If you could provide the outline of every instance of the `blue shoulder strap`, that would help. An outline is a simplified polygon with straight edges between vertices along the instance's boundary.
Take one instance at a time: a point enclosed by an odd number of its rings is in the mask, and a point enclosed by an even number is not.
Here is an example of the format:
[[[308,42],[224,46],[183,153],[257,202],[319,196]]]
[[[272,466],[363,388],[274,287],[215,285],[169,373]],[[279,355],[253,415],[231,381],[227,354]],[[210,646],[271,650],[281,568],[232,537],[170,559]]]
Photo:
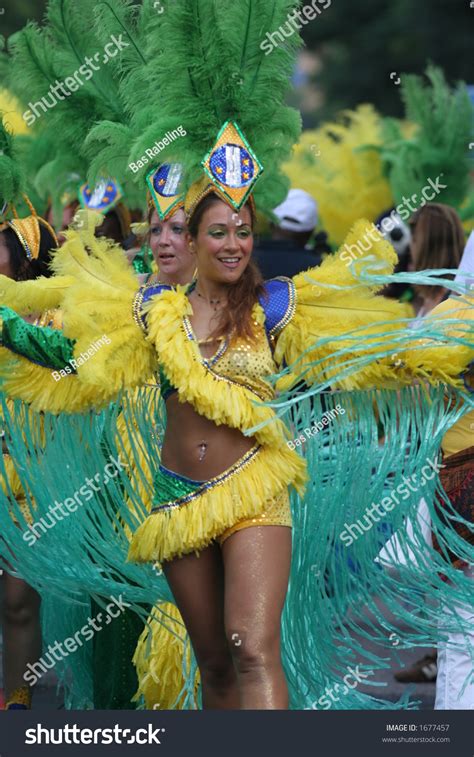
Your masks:
[[[135,322],[142,330],[147,331],[147,325],[146,314],[144,311],[144,306],[154,297],[160,294],[164,291],[169,291],[173,289],[173,286],[165,284],[145,284],[140,288],[135,296],[133,304],[133,315]]]
[[[259,298],[259,302],[265,313],[265,326],[267,337],[271,340],[277,337],[281,330],[287,326],[293,317],[296,307],[296,296],[295,285],[291,279],[284,277],[279,277],[266,281],[264,285],[265,291],[263,295]]]

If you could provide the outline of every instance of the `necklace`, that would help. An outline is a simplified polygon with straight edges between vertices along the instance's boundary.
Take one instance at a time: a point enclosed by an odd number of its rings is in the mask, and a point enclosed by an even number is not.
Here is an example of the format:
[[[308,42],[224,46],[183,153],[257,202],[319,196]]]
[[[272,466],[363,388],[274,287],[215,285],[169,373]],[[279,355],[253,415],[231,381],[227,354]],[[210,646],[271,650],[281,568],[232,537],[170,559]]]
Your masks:
[[[224,339],[224,337],[208,337],[210,338],[203,339],[199,339],[197,343],[201,346],[202,345],[211,344],[217,342],[222,342]]]
[[[221,299],[219,298],[209,298],[208,302],[213,308],[214,312],[217,312],[218,308],[217,306],[221,304]],[[197,296],[206,301],[207,303],[207,299],[198,291],[197,286],[195,289]]]

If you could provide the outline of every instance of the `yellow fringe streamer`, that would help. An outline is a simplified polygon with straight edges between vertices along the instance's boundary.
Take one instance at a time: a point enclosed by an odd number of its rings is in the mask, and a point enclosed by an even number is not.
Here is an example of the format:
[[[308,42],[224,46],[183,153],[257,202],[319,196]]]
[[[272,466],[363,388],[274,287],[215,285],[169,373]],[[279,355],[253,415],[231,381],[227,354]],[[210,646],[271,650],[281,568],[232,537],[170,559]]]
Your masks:
[[[183,709],[184,695],[177,701],[185,682],[182,670],[184,650],[184,640],[186,633],[181,615],[175,604],[163,603],[153,610],[141,635],[133,659],[139,683],[138,690],[132,701],[138,701],[143,695],[146,709],[153,710]],[[186,652],[186,668],[190,669],[191,653],[189,643]],[[195,690],[196,696],[200,680],[200,673],[196,671]],[[157,620],[158,613],[162,614],[167,627]]]

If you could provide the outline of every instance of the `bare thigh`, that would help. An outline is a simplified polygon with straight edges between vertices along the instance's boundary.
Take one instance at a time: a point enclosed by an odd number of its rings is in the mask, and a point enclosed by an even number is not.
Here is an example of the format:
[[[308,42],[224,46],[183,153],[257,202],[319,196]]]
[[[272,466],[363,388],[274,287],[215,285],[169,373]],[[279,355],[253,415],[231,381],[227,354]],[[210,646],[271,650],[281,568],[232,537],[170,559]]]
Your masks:
[[[14,620],[18,622],[29,619],[29,616],[39,612],[41,601],[39,594],[31,586],[21,579],[4,572],[3,577],[3,598],[4,620]]]
[[[281,616],[287,592],[291,562],[291,528],[283,526],[258,526],[244,529],[235,533],[226,540],[222,547],[225,570],[225,625],[227,636],[232,648],[241,656],[252,658],[264,656],[271,650],[278,655],[280,646],[280,630]]]
[[[219,547],[213,543],[197,555],[193,553],[171,561],[163,563],[163,569],[190,637],[199,667],[219,667],[223,660],[230,657],[224,629],[224,578],[222,558]]]

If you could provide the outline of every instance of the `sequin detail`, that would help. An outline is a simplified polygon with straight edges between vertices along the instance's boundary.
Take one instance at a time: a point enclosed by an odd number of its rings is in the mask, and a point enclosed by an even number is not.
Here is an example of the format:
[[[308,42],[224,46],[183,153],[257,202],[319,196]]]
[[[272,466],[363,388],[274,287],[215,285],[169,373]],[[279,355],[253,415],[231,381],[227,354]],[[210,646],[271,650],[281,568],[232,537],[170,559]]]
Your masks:
[[[294,283],[291,279],[284,277],[278,277],[265,282],[265,288],[266,292],[260,299],[260,304],[264,311],[266,320],[265,325],[267,333],[270,338],[276,338],[280,333],[291,321],[296,311],[296,289]]]
[[[251,344],[243,339],[233,342],[230,348],[215,362],[212,372],[216,379],[225,380],[237,385],[242,386],[257,395],[260,400],[265,401],[273,399],[274,395],[273,389],[266,378],[275,372],[275,365],[269,343],[262,326],[256,326],[255,341]]]
[[[40,317],[36,318],[33,325],[41,327],[47,327],[56,329],[61,330],[63,327],[62,318],[62,314],[61,310],[57,309],[52,309],[44,312]]]
[[[235,524],[218,537],[217,540],[220,545],[235,532],[248,528],[258,526],[281,526],[292,527],[292,520],[291,509],[288,490],[285,488],[281,493],[271,500],[269,502],[263,514],[259,517],[241,521]]]
[[[1,333],[1,344],[12,352],[26,358],[34,364],[54,370],[60,370],[69,364],[74,355],[74,341],[65,337],[61,331],[45,327],[40,328],[26,322],[9,308],[3,307],[0,310],[0,316],[3,321]]]
[[[237,474],[251,462],[260,449],[260,444],[252,448],[230,468],[208,481],[203,482],[195,481],[175,473],[161,466],[155,478],[154,485],[155,493],[151,513],[156,513],[169,511],[187,504],[212,488],[225,482],[232,476]]]
[[[146,180],[152,199],[161,220],[168,218],[175,212],[178,206],[184,206],[184,195],[182,191],[182,180],[183,168],[181,164],[177,163],[164,164],[154,169],[147,175]]]
[[[137,326],[147,334],[147,325],[146,314],[144,311],[144,305],[153,297],[165,291],[169,291],[173,289],[172,285],[151,283],[147,283],[140,287],[135,295],[132,305],[132,313],[133,319]]]
[[[228,120],[223,126],[219,133],[215,144],[202,163],[205,172],[209,178],[228,203],[238,210],[245,204],[257,181],[263,172],[263,167],[257,158],[237,123]]]
[[[230,341],[225,339],[215,354],[209,358],[202,357],[189,317],[185,314],[180,321],[187,339],[195,346],[197,360],[201,362],[215,380],[246,389],[262,402],[274,399],[274,389],[266,378],[273,374],[276,368],[268,338],[268,331],[261,323],[255,322],[255,340],[251,343],[244,339]],[[279,289],[287,292],[285,310],[280,302],[274,310],[277,314],[277,319],[272,318],[269,329],[279,329],[279,324],[289,322],[293,314],[292,304],[294,300],[289,294],[291,281],[282,279],[279,283]],[[154,285],[153,293],[148,292],[146,285],[137,292],[134,303],[134,318],[136,323],[146,331],[146,319],[143,313],[144,299],[149,299],[161,288]],[[176,389],[170,383],[160,367],[160,382],[164,399],[168,398]],[[192,291],[192,284],[187,293]]]

